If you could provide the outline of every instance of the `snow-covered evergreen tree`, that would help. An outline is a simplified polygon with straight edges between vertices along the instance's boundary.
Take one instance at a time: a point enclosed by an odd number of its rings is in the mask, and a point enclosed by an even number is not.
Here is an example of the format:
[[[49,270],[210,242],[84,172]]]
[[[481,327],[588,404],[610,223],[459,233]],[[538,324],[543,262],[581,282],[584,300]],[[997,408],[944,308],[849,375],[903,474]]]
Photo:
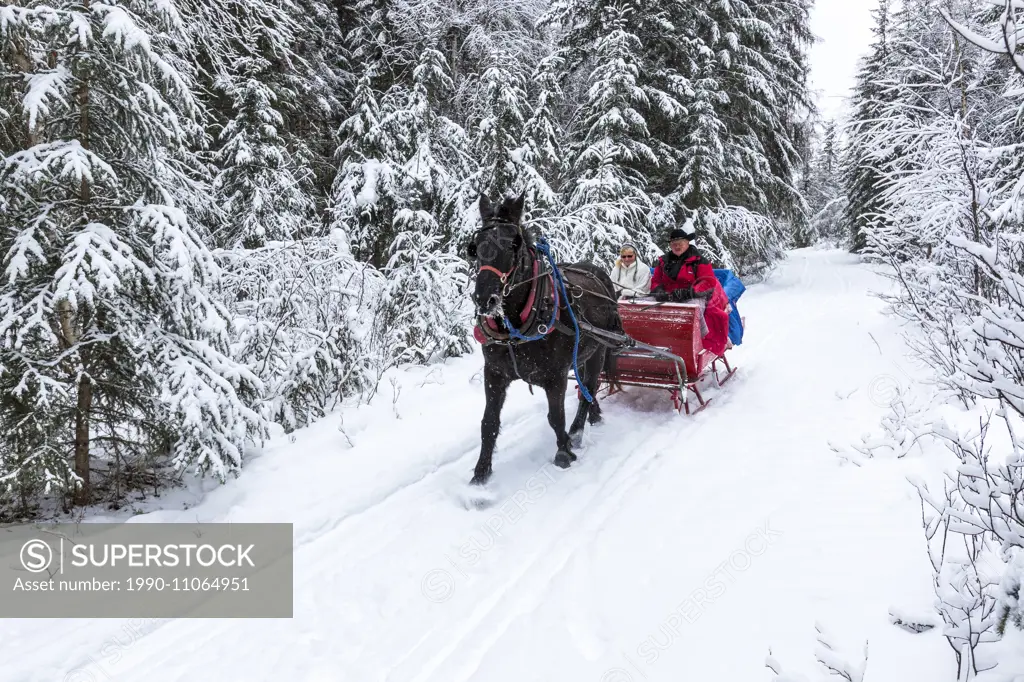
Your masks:
[[[810,196],[806,196],[811,212],[811,223],[815,232],[819,237],[837,246],[846,241],[843,216],[848,200],[842,188],[841,163],[841,153],[837,125],[834,120],[828,120],[825,125],[820,147],[814,157],[812,168],[812,185]]]
[[[357,87],[357,107],[343,126],[343,142],[337,153],[343,164],[335,188],[335,227],[352,233],[356,256],[381,268],[387,283],[375,312],[374,345],[379,370],[400,362],[425,362],[439,352],[442,357],[468,350],[462,312],[466,299],[465,265],[445,245],[452,242],[443,222],[458,184],[445,162],[458,155],[445,145],[463,143],[455,124],[437,112],[438,103],[452,87],[445,57],[437,50],[425,49],[415,70],[413,87],[392,86],[380,106],[372,87],[372,74],[363,75]]]
[[[627,239],[642,243],[652,241],[644,219],[654,206],[649,190],[647,175],[660,164],[672,160],[658,154],[648,126],[647,117],[653,109],[671,118],[683,111],[675,98],[651,81],[646,67],[642,37],[645,27],[658,24],[660,12],[648,4],[624,1],[587,3],[581,0],[554,4],[550,21],[576,22],[561,40],[569,65],[584,64],[588,70],[586,99],[579,115],[580,134],[574,150],[566,202],[568,211],[578,215],[591,232],[574,237],[582,256],[602,262],[613,260],[620,244]]]
[[[562,199],[557,190],[565,168],[564,155],[565,131],[556,109],[564,96],[558,80],[559,72],[564,66],[564,60],[555,53],[543,59],[536,68],[532,77],[537,93],[531,115],[525,123],[521,138],[522,144],[515,159],[522,166],[525,176],[526,205],[529,211],[557,211]]]
[[[332,137],[344,108],[347,63],[336,15],[323,0],[188,0],[194,13],[188,30],[193,39],[193,57],[199,68],[200,101],[207,115],[205,119],[215,153],[210,161],[215,192],[213,198],[219,208],[214,233],[218,246],[259,245],[269,240],[295,238],[322,231],[319,212],[323,208],[336,166],[325,157],[333,150]],[[269,211],[267,196],[279,196],[280,212]]]
[[[812,40],[809,25],[810,3],[806,0],[770,0],[766,2],[741,1],[710,4],[708,15],[714,23],[714,32],[704,41],[717,53],[715,80],[727,99],[717,113],[726,126],[726,178],[720,183],[726,203],[743,206],[766,215],[784,218],[806,210],[794,185],[800,161],[795,138],[800,132],[799,121],[802,113],[813,108],[806,84],[808,69],[806,50]]]
[[[259,247],[270,241],[290,240],[309,235],[313,230],[315,215],[309,175],[304,176],[289,151],[280,133],[284,120],[276,108],[277,95],[265,82],[268,64],[256,55],[246,60],[250,64],[240,69],[241,73],[223,86],[224,93],[233,100],[233,117],[224,128],[220,136],[221,145],[214,157],[220,170],[214,180],[213,187],[218,194],[227,223],[219,237],[220,242],[230,246]]]
[[[402,208],[395,219],[397,235],[391,247],[391,257],[385,269],[387,281],[375,326],[379,367],[384,368],[404,362],[422,363],[437,357],[460,355],[468,351],[465,272],[461,262],[441,248],[443,242],[437,222],[429,212],[421,209]]]
[[[446,241],[451,242],[451,232],[442,222],[456,186],[452,173],[438,153],[447,154],[449,162],[455,155],[445,146],[452,144],[453,123],[435,110],[435,105],[452,86],[444,55],[429,48],[423,52],[414,73],[414,84],[404,105],[396,109],[383,123],[398,141],[398,152],[405,157],[399,172],[398,207],[393,222],[388,261],[383,270],[390,284],[377,321],[385,330],[380,336],[387,339],[382,346],[392,361],[425,361],[437,352],[443,357],[467,351],[466,318],[462,313],[468,300],[464,264],[449,250],[442,248]]]
[[[867,141],[879,118],[878,108],[883,104],[879,83],[891,66],[890,38],[892,0],[879,0],[878,6],[872,10],[875,20],[873,31],[875,38],[868,55],[863,62],[859,70],[852,103],[853,111],[850,129],[850,142],[844,160],[843,175],[848,204],[844,217],[850,237],[851,249],[855,252],[861,251],[866,243],[864,229],[870,220],[878,220],[880,203],[876,162],[868,160],[867,155],[872,152]]]
[[[456,224],[454,230],[457,241],[477,227],[479,221],[478,200],[481,193],[491,195],[518,191],[531,179],[536,182],[536,175],[527,165],[524,155],[529,149],[524,149],[520,140],[531,112],[528,99],[526,74],[521,71],[522,65],[517,63],[513,55],[497,52],[493,63],[488,66],[481,76],[479,84],[483,95],[479,113],[471,128],[470,150],[477,167],[462,180],[455,199]]]
[[[0,193],[9,201],[0,218],[4,276],[0,290],[0,387],[0,479],[9,484],[3,492],[22,496],[26,484],[57,494],[74,490],[78,503],[90,503],[101,459],[111,467],[136,466],[168,453],[175,464],[210,471],[222,478],[241,466],[245,444],[266,434],[266,424],[252,408],[263,388],[258,378],[228,356],[228,316],[211,294],[220,274],[202,235],[175,198],[195,189],[187,172],[195,162],[189,148],[199,134],[192,65],[184,60],[188,20],[172,2],[103,4],[88,1],[4,6],[0,35],[25,46],[25,85],[12,113],[27,125],[26,145],[5,156],[0,167]]]
[[[800,182],[800,190],[808,205],[809,212],[807,221],[803,223],[806,234],[799,235],[794,245],[804,247],[821,241],[837,246],[848,241],[843,216],[848,201],[843,189],[837,123],[833,120],[827,120],[824,124],[820,133],[816,131],[808,137],[806,148],[803,152],[805,159]]]
[[[379,266],[384,265],[392,234],[391,227],[398,209],[398,190],[401,156],[397,141],[390,137],[390,130],[382,125],[383,115],[373,87],[373,72],[367,71],[356,86],[352,114],[343,124],[340,131],[342,140],[336,153],[340,166],[333,191],[332,213],[335,229],[344,230],[349,236],[353,253],[359,260]]]

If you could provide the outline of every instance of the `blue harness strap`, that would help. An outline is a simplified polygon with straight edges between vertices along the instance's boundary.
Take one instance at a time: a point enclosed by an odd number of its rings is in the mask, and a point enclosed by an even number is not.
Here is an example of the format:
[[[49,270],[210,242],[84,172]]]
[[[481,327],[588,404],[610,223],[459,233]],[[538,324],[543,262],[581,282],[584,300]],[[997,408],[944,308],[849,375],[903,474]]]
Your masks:
[[[503,320],[511,339],[515,339],[526,342],[540,340],[555,330],[555,323],[557,319],[559,304],[559,300],[557,291],[555,291],[551,319],[546,326],[546,331],[532,336],[525,336],[511,323],[507,315],[504,316]]]
[[[569,299],[561,273],[551,255],[550,246],[542,235],[537,241],[537,249],[545,254],[552,268],[554,277],[561,291],[572,321],[575,333],[573,352],[573,367],[574,377],[583,397],[590,403],[594,401],[586,387],[579,379],[578,362],[578,351],[580,336],[580,329]]]
[[[553,331],[559,306],[557,295],[559,289],[568,310],[574,327],[575,335],[573,351],[573,369],[574,377],[582,395],[589,403],[593,403],[593,399],[586,387],[579,379],[578,362],[578,350],[580,338],[580,329],[569,299],[561,272],[555,263],[550,250],[550,246],[545,238],[541,235],[536,242],[536,249],[546,257],[552,269],[552,273],[558,288],[550,322],[547,327],[548,332],[527,337],[521,334],[515,326],[511,324],[507,316],[504,317],[504,322],[511,338],[527,342],[541,339]]]

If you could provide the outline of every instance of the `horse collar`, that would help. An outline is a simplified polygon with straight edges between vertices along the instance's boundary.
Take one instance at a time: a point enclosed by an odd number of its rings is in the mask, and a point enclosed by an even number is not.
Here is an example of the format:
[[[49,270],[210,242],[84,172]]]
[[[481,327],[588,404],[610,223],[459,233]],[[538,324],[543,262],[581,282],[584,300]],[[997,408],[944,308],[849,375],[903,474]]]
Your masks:
[[[530,247],[526,246],[526,256],[529,261],[529,268],[532,272],[530,290],[519,314],[519,323],[523,326],[513,329],[516,336],[529,337],[538,335],[545,336],[554,330],[554,325],[548,326],[549,318],[553,312],[556,322],[559,316],[560,301],[551,271],[544,274],[540,273],[541,259]],[[481,316],[479,323],[474,330],[474,335],[478,341],[486,345],[494,343],[506,345],[517,344],[525,342],[524,338],[512,338],[512,329],[502,332],[495,319]],[[516,284],[506,283],[503,292],[503,297],[507,295],[511,289],[526,282],[521,282]],[[517,270],[522,261],[521,255],[507,275],[509,276]],[[514,322],[505,317],[506,326],[511,327]]]

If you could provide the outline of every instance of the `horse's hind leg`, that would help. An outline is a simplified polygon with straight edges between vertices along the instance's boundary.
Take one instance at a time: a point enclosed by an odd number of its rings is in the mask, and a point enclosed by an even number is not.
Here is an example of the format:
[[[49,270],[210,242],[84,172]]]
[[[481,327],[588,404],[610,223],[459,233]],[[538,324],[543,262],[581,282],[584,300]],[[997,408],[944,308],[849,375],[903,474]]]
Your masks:
[[[484,370],[486,404],[484,414],[481,423],[481,450],[471,483],[479,485],[486,484],[492,473],[492,457],[496,441],[500,428],[500,415],[510,382],[499,372]]]
[[[565,414],[564,403],[568,380],[564,373],[561,378],[545,388],[548,402],[548,420],[551,427],[555,432],[558,449],[554,461],[556,465],[562,468],[568,468],[572,461],[576,460],[576,456],[571,450],[569,437],[565,430]]]
[[[605,374],[605,379],[610,389],[616,382],[616,378],[617,358],[613,350],[605,347],[603,365],[600,370]],[[599,402],[597,401],[596,392],[600,387],[600,375],[598,375],[598,380],[595,384],[595,390],[593,394],[595,401],[591,408],[588,419],[590,424],[598,424],[603,420]]]
[[[603,347],[587,365],[588,379],[587,387],[593,399],[593,403],[589,406],[588,421],[592,426],[601,423],[603,420],[601,408],[597,395],[600,385],[600,378],[601,372],[605,370],[609,361],[610,351]],[[599,355],[600,360],[596,359]]]
[[[602,347],[590,357],[584,364],[582,382],[593,399],[593,403],[588,402],[581,394],[577,412],[569,432],[570,440],[574,447],[579,447],[582,441],[582,433],[588,420],[592,425],[601,421],[601,409],[596,395],[599,384],[600,375],[605,362],[605,352]]]

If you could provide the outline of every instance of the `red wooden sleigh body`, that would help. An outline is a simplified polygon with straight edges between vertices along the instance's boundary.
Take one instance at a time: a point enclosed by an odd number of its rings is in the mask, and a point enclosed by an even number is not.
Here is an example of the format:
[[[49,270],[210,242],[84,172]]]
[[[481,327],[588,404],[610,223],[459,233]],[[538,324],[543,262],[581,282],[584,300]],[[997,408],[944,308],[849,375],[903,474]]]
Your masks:
[[[602,373],[599,394],[611,395],[622,391],[624,386],[650,387],[668,390],[677,412],[685,411],[687,415],[699,413],[711,402],[701,394],[700,383],[712,374],[720,387],[736,373],[724,355],[716,356],[703,347],[700,331],[700,308],[698,304],[669,302],[658,304],[650,299],[634,300],[620,300],[618,306],[625,334],[638,343],[632,348],[616,351],[615,383],[610,385],[606,375]],[[692,410],[689,397],[692,392],[699,406]],[[719,362],[724,366],[724,374],[720,374]]]

